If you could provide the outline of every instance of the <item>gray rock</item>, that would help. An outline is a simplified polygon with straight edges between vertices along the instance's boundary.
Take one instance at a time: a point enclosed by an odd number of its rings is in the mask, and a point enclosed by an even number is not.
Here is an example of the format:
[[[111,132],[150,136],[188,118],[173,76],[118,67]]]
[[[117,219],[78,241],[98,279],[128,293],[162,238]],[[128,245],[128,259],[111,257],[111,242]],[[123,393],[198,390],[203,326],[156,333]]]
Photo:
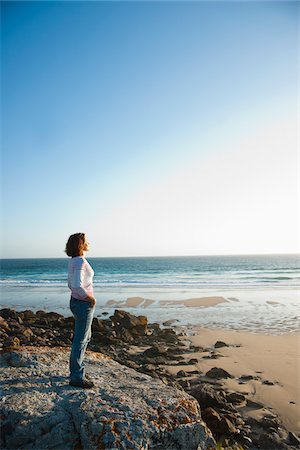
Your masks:
[[[152,346],[154,347],[149,348],[144,351],[144,355],[148,357],[165,356],[167,352],[167,348],[161,345],[157,344],[156,344]]]
[[[186,377],[187,375],[187,373],[185,371],[181,370],[177,372],[177,376],[180,377]]]
[[[271,386],[275,384],[274,382],[268,380],[264,380],[263,379],[262,384]]]
[[[218,391],[213,388],[207,384],[199,384],[192,389],[190,393],[199,403],[202,409],[210,407],[224,407],[226,404],[226,399],[223,391]]]
[[[271,432],[272,433],[263,432],[259,437],[258,443],[259,441],[260,448],[264,449],[277,450],[285,449],[287,448],[286,444],[282,442],[281,438],[279,437],[277,433]]]
[[[200,450],[216,447],[210,432],[202,420],[198,402],[186,393],[165,385],[160,381],[122,365],[103,355],[91,352],[86,353],[86,371],[95,383],[94,388],[87,390],[75,388],[68,385],[68,368],[69,350],[44,348],[23,348],[5,355],[0,370],[0,378],[3,389],[2,410],[2,423],[3,427],[1,448],[6,449],[26,448],[26,450],[69,449],[79,448],[92,450],[97,448],[122,450],[129,449]]]
[[[189,360],[188,363],[188,364],[193,365],[198,363],[198,359],[197,358],[193,358]]]
[[[228,344],[224,343],[226,342],[221,341],[217,341],[214,346],[216,348],[228,347]]]
[[[162,323],[164,324],[161,325],[166,326],[168,327],[176,322],[180,322],[179,321],[178,319],[172,319],[168,320]]]
[[[288,435],[289,443],[293,445],[300,446],[300,439],[295,433],[291,432],[290,431]]]
[[[212,408],[208,406],[203,412],[203,416],[206,423],[215,436],[219,436],[231,434],[234,434],[238,432],[233,423],[225,416],[220,414]]]
[[[209,370],[206,374],[207,377],[214,378],[218,378],[216,379],[223,378],[233,378],[233,376],[231,375],[225,370],[221,368],[213,367],[213,368]]]
[[[237,405],[243,403],[246,399],[246,398],[243,394],[235,392],[234,392],[227,394],[227,401],[235,405]]]

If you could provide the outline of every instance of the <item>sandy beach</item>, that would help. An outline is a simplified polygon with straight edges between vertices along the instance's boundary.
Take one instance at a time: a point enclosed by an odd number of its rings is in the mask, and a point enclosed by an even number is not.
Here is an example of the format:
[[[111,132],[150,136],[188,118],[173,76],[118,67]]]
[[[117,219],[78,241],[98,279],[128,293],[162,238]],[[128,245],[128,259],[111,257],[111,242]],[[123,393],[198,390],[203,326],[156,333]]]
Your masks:
[[[221,380],[223,387],[230,391],[247,393],[247,398],[256,403],[240,406],[244,414],[255,417],[261,417],[266,413],[264,406],[279,416],[284,426],[289,430],[299,433],[300,429],[300,386],[299,382],[300,368],[300,334],[270,335],[257,334],[239,331],[217,330],[195,327],[192,331],[196,334],[188,338],[195,346],[202,347],[204,351],[197,352],[192,356],[198,359],[198,363],[194,365],[186,365],[169,367],[169,371],[174,374],[181,370],[189,371],[197,369],[204,373],[214,367],[222,368],[234,377]],[[215,350],[214,346],[217,341],[222,341],[228,345]],[[209,357],[213,349],[217,358]],[[187,362],[191,357],[190,353],[185,356]]]

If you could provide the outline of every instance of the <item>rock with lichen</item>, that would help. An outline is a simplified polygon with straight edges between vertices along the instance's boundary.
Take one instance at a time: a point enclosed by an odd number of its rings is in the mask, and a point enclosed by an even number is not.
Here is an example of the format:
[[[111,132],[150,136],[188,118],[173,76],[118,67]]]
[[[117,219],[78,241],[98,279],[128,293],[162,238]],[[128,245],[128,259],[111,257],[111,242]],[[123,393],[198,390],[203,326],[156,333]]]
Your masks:
[[[201,418],[199,406],[196,400],[186,393],[165,385],[161,381],[122,365],[100,353],[86,352],[86,371],[95,383],[94,388],[85,390],[68,386],[68,365],[69,351],[61,348],[43,348],[23,347],[19,349],[3,353],[0,376],[3,389],[2,412],[2,449],[26,448],[26,450],[35,449],[119,449],[153,450],[157,449],[188,450],[214,449],[215,443],[210,432]]]

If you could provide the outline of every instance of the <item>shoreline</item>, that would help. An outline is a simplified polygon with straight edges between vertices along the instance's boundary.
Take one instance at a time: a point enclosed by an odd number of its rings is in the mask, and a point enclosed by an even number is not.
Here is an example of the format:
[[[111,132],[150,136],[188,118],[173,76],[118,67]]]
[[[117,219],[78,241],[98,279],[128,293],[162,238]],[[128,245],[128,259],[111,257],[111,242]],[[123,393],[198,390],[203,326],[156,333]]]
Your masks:
[[[242,414],[258,419],[264,415],[266,408],[272,411],[279,416],[285,428],[296,433],[300,433],[300,387],[299,383],[300,369],[300,332],[280,335],[259,334],[237,330],[213,329],[194,326],[190,331],[190,335],[181,338],[189,341],[196,347],[201,347],[201,351],[195,351],[193,357],[199,361],[192,365],[185,365],[191,358],[191,353],[182,356],[185,358],[185,364],[167,368],[172,376],[181,370],[189,372],[197,369],[204,374],[215,366],[224,370],[234,377],[219,380],[223,388],[229,391],[247,394],[247,398],[254,402],[250,408],[244,407]],[[214,348],[217,341],[225,343],[226,345]]]

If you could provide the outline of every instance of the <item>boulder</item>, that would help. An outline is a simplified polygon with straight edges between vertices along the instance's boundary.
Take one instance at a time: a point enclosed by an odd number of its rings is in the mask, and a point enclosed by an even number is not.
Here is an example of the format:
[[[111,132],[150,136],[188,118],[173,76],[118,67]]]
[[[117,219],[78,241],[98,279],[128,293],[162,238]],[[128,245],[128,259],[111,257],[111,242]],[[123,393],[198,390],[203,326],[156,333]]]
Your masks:
[[[165,321],[161,324],[164,326],[168,327],[176,322],[180,322],[179,321],[178,319],[171,319],[166,321]]]
[[[239,405],[245,402],[246,400],[246,399],[245,395],[236,392],[232,392],[227,395],[227,401],[235,405]]]
[[[4,340],[3,345],[4,348],[16,347],[20,346],[20,339],[17,337],[9,336]]]
[[[181,370],[177,372],[177,377],[183,378],[181,377],[187,377],[187,373],[185,371]]]
[[[92,327],[92,331],[103,332],[104,332],[106,328],[105,327],[105,323],[104,321],[99,319],[95,317],[93,318]]]
[[[292,445],[300,446],[300,439],[295,433],[291,432],[289,432],[288,437],[289,443]]]
[[[216,411],[210,407],[203,410],[202,416],[204,420],[214,435],[215,436],[225,436],[237,433],[238,431],[233,424],[229,419],[221,415]]]
[[[13,309],[8,308],[4,308],[0,310],[0,316],[7,320],[10,319],[17,319],[18,317],[18,313]]]
[[[20,313],[19,312],[21,319],[22,317],[23,321],[30,321],[34,319],[35,317],[35,315],[33,311],[29,310],[25,310]]]
[[[95,383],[94,388],[87,390],[75,388],[68,385],[68,364],[69,352],[62,349],[23,347],[18,351],[4,353],[0,370],[0,378],[3,390],[1,447],[7,449],[26,448],[26,450],[51,449],[68,449],[80,448],[93,450],[99,449],[138,450],[145,449],[152,450],[160,448],[166,450],[190,450],[215,449],[216,445],[210,432],[202,420],[198,403],[186,393],[165,385],[159,380],[126,367],[103,355],[87,351],[85,359],[87,372]]]
[[[198,363],[198,359],[196,358],[191,358],[188,362],[189,365],[193,365]]]
[[[161,345],[157,344],[156,344],[149,348],[144,351],[144,355],[148,357],[165,356],[167,353],[167,348]]]
[[[10,330],[9,324],[8,323],[4,318],[0,316],[0,329],[1,329],[5,332],[9,332]]]
[[[228,344],[224,343],[226,342],[221,341],[217,341],[214,346],[216,348],[228,347]]]
[[[192,388],[190,393],[193,397],[197,399],[202,409],[210,407],[218,407],[220,408],[226,406],[226,400],[225,395],[223,391],[219,391],[215,389],[211,386],[207,384],[203,383]]]
[[[287,449],[289,448],[286,444],[282,442],[282,440],[279,435],[275,432],[264,432],[260,434],[258,441],[259,447],[265,450],[269,449],[272,450],[277,449],[275,450]]]
[[[112,321],[116,328],[116,330],[124,328],[129,329],[132,334],[137,335],[143,335],[147,334],[147,328],[148,320],[146,316],[135,316],[125,311],[121,310],[115,310],[114,316],[110,316],[111,321]]]
[[[225,370],[221,368],[213,367],[213,368],[209,370],[206,374],[207,377],[219,379],[220,378],[233,378],[233,376],[231,375]]]

